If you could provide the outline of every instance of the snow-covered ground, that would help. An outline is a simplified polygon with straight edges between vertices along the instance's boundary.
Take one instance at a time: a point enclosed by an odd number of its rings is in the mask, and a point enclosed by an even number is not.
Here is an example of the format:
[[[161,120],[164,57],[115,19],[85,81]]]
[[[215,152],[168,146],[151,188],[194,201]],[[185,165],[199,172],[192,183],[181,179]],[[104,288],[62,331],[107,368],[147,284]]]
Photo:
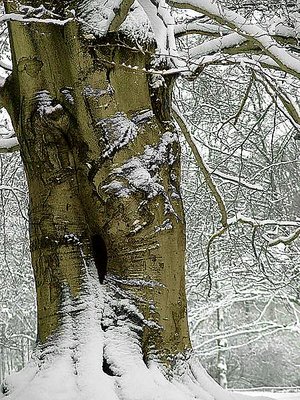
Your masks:
[[[300,400],[300,392],[296,393],[287,393],[281,392],[283,393],[262,392],[257,392],[255,391],[251,392],[247,392],[243,391],[239,393],[246,394],[252,396],[263,396],[280,400]]]

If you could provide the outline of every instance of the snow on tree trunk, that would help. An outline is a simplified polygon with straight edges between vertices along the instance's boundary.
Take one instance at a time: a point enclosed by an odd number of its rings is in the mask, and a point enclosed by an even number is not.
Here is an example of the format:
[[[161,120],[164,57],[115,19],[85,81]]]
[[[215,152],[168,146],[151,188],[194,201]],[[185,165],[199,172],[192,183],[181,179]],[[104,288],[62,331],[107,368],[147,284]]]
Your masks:
[[[178,135],[170,117],[171,93],[174,78],[146,73],[150,66],[154,43],[146,38],[143,47],[124,31],[97,37],[86,29],[94,24],[93,12],[97,2],[85,1],[78,8],[85,6],[85,22],[53,20],[50,24],[44,9],[29,9],[34,19],[25,23],[13,21],[9,25],[14,70],[9,83],[13,107],[8,105],[19,142],[28,182],[30,202],[30,233],[32,261],[37,291],[38,317],[38,344],[31,361],[25,369],[7,379],[2,388],[3,398],[28,400],[127,399],[232,399],[237,397],[218,387],[192,356],[187,322],[184,275],[185,223],[179,188],[180,154]],[[6,11],[12,13],[20,10],[14,2],[6,1]],[[143,28],[144,19],[138,14],[133,24],[137,30]],[[58,13],[67,2],[52,2]],[[33,2],[25,2],[26,6],[38,6]],[[43,20],[34,18],[41,11]]]

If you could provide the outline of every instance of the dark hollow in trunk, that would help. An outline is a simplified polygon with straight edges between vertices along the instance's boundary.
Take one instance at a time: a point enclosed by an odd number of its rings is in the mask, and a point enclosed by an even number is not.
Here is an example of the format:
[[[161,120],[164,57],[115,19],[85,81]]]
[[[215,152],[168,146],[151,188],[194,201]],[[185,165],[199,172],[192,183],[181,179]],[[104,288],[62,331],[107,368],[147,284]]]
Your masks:
[[[105,278],[107,271],[107,251],[105,243],[103,239],[100,234],[96,234],[91,237],[93,256],[98,273],[100,283],[102,284]]]

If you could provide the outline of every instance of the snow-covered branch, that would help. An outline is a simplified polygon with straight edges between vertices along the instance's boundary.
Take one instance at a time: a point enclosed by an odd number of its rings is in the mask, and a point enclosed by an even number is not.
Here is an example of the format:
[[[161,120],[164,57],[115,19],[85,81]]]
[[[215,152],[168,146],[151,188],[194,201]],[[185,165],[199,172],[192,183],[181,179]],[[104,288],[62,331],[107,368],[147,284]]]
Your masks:
[[[195,347],[195,350],[199,350],[201,348],[205,348],[208,344],[213,343],[217,340],[226,338],[226,339],[244,335],[257,334],[276,329],[285,330],[289,329],[289,327],[282,324],[279,324],[272,321],[261,321],[263,322],[248,324],[248,325],[232,329],[232,330],[221,332],[209,339],[203,342],[199,345]],[[294,324],[290,326],[294,327]]]
[[[6,138],[1,138],[1,135],[0,138],[0,153],[7,153],[14,152],[19,150],[19,145],[18,141],[16,137]]]
[[[216,23],[216,24],[198,21],[195,17],[193,20],[184,22],[184,23],[177,24],[174,31],[176,36],[179,37],[186,35],[193,34],[198,34],[208,36],[222,36],[230,33],[230,29]],[[272,32],[267,32],[277,41],[284,42],[287,38],[290,45],[293,38],[294,40],[294,44],[297,45],[297,39],[298,35],[296,30],[287,25],[282,23],[273,24],[272,28]],[[245,41],[244,37],[240,35],[240,40]]]
[[[229,29],[223,27],[216,24],[199,22],[200,21],[191,21],[193,22],[189,22],[178,24],[177,23],[174,29],[174,33],[176,37],[179,37],[191,34],[198,34],[208,36],[215,36],[220,37],[218,36],[223,35],[229,32]]]
[[[275,246],[279,244],[289,245],[290,244],[300,236],[300,228],[299,228],[292,233],[290,235],[284,236],[283,235],[278,237],[274,239],[270,239],[269,237],[265,235],[264,237],[268,242],[268,246],[273,247],[271,246]]]
[[[164,55],[176,56],[177,55],[175,39],[174,31],[175,21],[170,11],[170,7],[166,4],[165,0],[154,1],[144,0],[138,0],[144,11],[147,15],[149,19],[151,27],[154,33],[158,48],[158,52]],[[177,65],[179,60],[174,59]]]
[[[45,8],[42,4],[40,7],[20,6],[20,13],[7,13],[0,16],[0,23],[12,21],[27,23],[33,22],[40,23],[60,25],[64,25],[73,20],[73,17],[64,19],[61,18]]]
[[[234,31],[230,40],[232,45],[238,45],[245,40],[248,40],[256,45],[267,55],[276,62],[281,69],[297,77],[300,77],[300,60],[285,48],[278,43],[272,37],[266,30],[257,24],[250,23],[241,15],[233,11],[224,8],[219,2],[215,2],[211,0],[172,0],[171,3],[176,7],[180,8],[191,9],[210,18],[220,24]],[[213,42],[213,47],[210,51],[213,51],[214,48],[217,53],[220,43]]]
[[[287,227],[285,226],[296,227],[300,227],[300,220],[299,222],[295,221],[281,220],[265,219],[261,219],[253,218],[245,216],[241,213],[237,213],[233,218],[228,219],[228,225],[233,225],[239,222],[246,224],[248,224],[254,227],[263,227],[272,225],[276,226]]]
[[[264,190],[261,184],[253,184],[249,182],[241,177],[238,177],[230,174],[224,173],[218,170],[214,170],[214,169],[208,167],[208,171],[213,175],[222,179],[236,184],[237,185],[244,187],[251,190],[258,191],[262,191]]]
[[[246,335],[249,334],[247,335],[255,334],[255,336],[242,343],[235,345],[231,345],[227,347],[227,350],[231,350],[236,349],[247,346],[258,341],[266,336],[275,335],[280,332],[285,331],[293,331],[293,325],[287,326],[281,325],[276,326],[278,327],[274,326],[271,330],[271,328],[259,329],[255,329],[243,332],[242,333]],[[216,353],[219,351],[219,347],[215,346],[206,351],[205,350],[201,351],[202,344],[200,347],[196,346],[195,349],[199,355],[211,355]],[[237,334],[231,336],[234,337],[239,336],[239,335],[238,331]]]
[[[270,77],[268,77],[266,73],[262,73],[261,71],[256,71],[256,79],[263,84],[267,91],[269,95],[273,98],[274,102],[278,102],[274,95],[278,96],[279,99],[287,112],[286,115],[292,122],[296,127],[296,128],[300,130],[300,110],[298,105],[292,97],[287,93],[278,85]]]

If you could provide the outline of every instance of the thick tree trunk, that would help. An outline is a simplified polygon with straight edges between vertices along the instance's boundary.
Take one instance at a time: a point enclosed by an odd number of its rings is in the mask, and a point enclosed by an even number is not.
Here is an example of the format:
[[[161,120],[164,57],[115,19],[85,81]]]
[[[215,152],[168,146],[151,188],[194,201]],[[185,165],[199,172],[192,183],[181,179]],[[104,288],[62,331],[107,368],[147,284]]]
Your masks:
[[[59,317],[65,291],[74,299],[81,293],[88,269],[84,268],[85,262],[93,260],[97,266],[100,283],[109,282],[118,287],[112,295],[129,294],[150,324],[144,327],[142,341],[146,359],[150,350],[165,361],[165,355],[181,352],[189,348],[184,283],[184,252],[185,246],[184,219],[179,191],[179,148],[177,135],[171,122],[168,102],[171,80],[160,90],[152,89],[151,78],[142,69],[147,67],[149,56],[130,48],[131,44],[117,39],[114,34],[104,40],[87,39],[78,31],[77,23],[69,23],[62,27],[43,23],[22,24],[13,22],[10,29],[14,64],[14,96],[19,99],[19,118],[15,122],[29,185],[32,260],[36,281],[38,301],[38,338],[43,343],[62,323]],[[122,66],[123,62],[139,68],[133,70]]]

